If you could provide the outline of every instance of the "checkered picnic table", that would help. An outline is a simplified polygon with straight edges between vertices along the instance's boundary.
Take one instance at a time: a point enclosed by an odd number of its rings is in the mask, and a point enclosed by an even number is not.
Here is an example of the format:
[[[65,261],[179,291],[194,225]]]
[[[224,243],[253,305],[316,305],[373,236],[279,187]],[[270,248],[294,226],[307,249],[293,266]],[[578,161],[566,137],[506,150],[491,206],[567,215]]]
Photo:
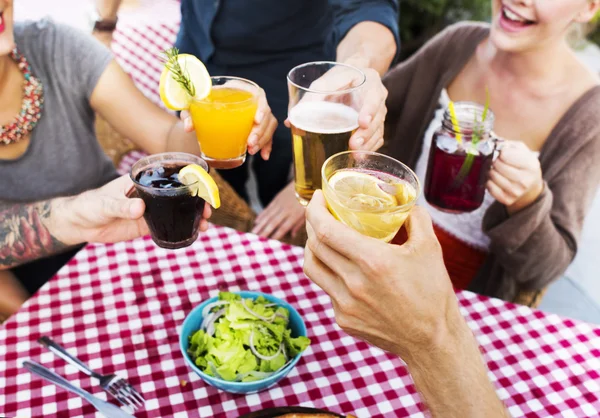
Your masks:
[[[268,407],[292,405],[312,406],[364,417],[381,416],[425,416],[423,406],[405,366],[400,360],[347,335],[336,326],[329,298],[305,277],[302,270],[303,249],[212,225],[192,247],[173,251],[160,249],[148,238],[110,245],[88,245],[0,329],[0,416],[90,416],[96,410],[80,399],[32,375],[21,367],[22,360],[31,359],[42,363],[100,398],[107,398],[93,381],[40,346],[36,340],[47,334],[98,371],[121,374],[141,391],[147,400],[145,408],[136,417],[235,416]],[[458,296],[462,311],[484,351],[491,379],[514,417],[594,417],[600,415],[600,329],[586,324],[461,291]],[[178,332],[186,315],[199,303],[223,290],[237,291],[245,289],[266,292],[286,300],[296,307],[305,320],[312,343],[290,375],[269,391],[250,395],[232,395],[210,387],[188,368],[178,347]]]
[[[120,244],[88,246],[27,304],[21,312],[0,330],[0,348],[0,370],[6,369],[5,377],[0,377],[0,405],[5,405],[5,413],[32,416],[68,410],[70,416],[93,414],[94,409],[81,401],[31,376],[18,366],[24,359],[31,358],[49,366],[98,396],[107,398],[90,380],[40,347],[35,341],[42,335],[50,335],[92,366],[106,373],[120,373],[142,391],[148,402],[138,417],[175,416],[234,416],[267,407],[293,405],[311,406],[364,416],[424,416],[424,408],[404,364],[398,359],[346,335],[336,326],[329,298],[306,278],[302,271],[303,249],[212,225],[191,248],[173,251],[160,249],[148,238]],[[490,378],[514,417],[592,417],[600,415],[600,328],[466,292],[458,292],[462,311],[485,353]],[[271,293],[293,304],[305,319],[312,344],[296,368],[277,386],[266,392],[245,396],[223,393],[205,384],[186,366],[178,345],[178,332],[187,313],[202,301],[217,294],[219,290],[247,290]],[[124,174],[144,154],[136,151],[126,156],[118,170]]]

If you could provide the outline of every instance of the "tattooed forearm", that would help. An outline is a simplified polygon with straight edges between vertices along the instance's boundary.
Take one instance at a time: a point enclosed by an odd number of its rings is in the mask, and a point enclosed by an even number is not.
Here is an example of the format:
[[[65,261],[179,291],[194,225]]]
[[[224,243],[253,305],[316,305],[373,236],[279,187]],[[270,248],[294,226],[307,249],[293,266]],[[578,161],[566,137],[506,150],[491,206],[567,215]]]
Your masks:
[[[48,201],[26,204],[0,201],[0,270],[5,269],[37,259],[58,253],[64,250],[67,246],[53,237],[48,230],[45,223],[51,218],[52,204]]]

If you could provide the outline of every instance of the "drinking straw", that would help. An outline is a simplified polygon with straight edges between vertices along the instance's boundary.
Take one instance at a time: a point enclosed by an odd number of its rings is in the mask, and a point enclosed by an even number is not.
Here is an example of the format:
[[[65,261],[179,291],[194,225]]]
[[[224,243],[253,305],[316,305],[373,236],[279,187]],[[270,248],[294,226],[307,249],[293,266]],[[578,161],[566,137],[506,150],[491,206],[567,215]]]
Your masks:
[[[455,110],[454,103],[453,101],[450,101],[448,106],[450,114],[452,124],[456,135],[456,139],[459,144],[462,144],[462,134],[460,133],[460,129],[458,123]]]

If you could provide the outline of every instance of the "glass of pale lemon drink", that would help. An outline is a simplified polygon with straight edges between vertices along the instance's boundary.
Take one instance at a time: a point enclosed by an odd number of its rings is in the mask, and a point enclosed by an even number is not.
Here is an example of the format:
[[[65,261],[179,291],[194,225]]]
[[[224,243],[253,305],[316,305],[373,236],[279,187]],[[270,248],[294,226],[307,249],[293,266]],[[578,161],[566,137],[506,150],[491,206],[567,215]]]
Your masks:
[[[322,167],[322,188],[329,210],[338,220],[365,235],[387,242],[391,241],[404,223],[421,192],[421,187],[417,176],[409,167],[390,157],[375,152],[363,151],[346,151],[334,155],[327,159]]]

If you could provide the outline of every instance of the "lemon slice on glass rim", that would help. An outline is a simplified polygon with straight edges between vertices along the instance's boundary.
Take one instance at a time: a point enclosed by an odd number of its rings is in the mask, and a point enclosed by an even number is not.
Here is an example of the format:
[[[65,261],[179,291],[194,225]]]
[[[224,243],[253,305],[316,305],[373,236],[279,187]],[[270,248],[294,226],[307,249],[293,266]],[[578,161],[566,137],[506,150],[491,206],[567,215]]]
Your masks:
[[[212,87],[212,82],[209,74],[204,64],[195,56],[188,54],[175,54],[177,53],[169,50],[166,54],[168,58],[160,78],[159,89],[160,98],[168,109],[179,111],[188,109],[192,100],[199,100],[203,99],[209,95]]]
[[[196,164],[190,164],[181,169],[178,174],[180,182],[192,189],[195,196],[203,199],[214,208],[217,209],[220,207],[220,197],[218,187],[213,179],[204,168]]]

